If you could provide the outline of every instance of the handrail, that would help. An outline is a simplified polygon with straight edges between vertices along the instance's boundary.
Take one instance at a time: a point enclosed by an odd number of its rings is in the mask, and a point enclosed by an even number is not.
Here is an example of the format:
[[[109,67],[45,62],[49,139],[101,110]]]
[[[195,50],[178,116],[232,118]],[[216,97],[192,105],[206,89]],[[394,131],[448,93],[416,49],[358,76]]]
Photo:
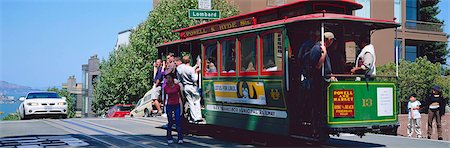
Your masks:
[[[440,23],[428,22],[419,21],[411,20],[406,20],[404,24],[405,28],[408,29],[418,30],[427,31],[439,32],[443,32],[443,30],[444,24]]]
[[[348,77],[352,78],[361,77],[366,78],[366,75],[354,74],[327,74],[326,77]],[[383,78],[396,78],[396,76],[394,75],[374,75],[376,76],[371,76],[368,78],[378,78],[376,77]]]

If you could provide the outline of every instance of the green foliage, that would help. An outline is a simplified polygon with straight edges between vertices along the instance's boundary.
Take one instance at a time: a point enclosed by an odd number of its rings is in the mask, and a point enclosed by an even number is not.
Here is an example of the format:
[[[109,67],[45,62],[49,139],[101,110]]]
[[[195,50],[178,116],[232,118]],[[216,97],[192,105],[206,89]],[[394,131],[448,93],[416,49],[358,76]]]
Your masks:
[[[429,94],[433,85],[437,85],[441,87],[444,92],[444,97],[449,98],[450,96],[450,78],[445,78],[440,75],[440,69],[441,65],[438,63],[434,64],[425,58],[419,58],[414,62],[407,61],[403,60],[399,62],[399,75],[398,80],[399,88],[400,92],[399,93],[400,101],[404,102],[408,102],[408,96],[413,93],[417,94],[419,100],[424,99],[427,94]],[[377,67],[377,75],[395,75],[395,63],[390,63]]]
[[[72,118],[75,117],[76,112],[75,111],[75,103],[74,101],[76,100],[75,96],[70,94],[70,93],[66,88],[60,89],[54,87],[52,88],[48,88],[47,91],[50,91],[58,93],[59,96],[62,97],[66,97],[66,101],[68,106],[68,112],[67,116],[68,118]]]
[[[112,106],[118,103],[131,103],[136,102],[149,90],[152,85],[153,71],[153,67],[152,63],[157,59],[157,51],[156,46],[168,41],[179,39],[179,34],[171,31],[199,24],[201,21],[188,18],[188,9],[196,9],[198,4],[197,0],[161,0],[158,5],[154,7],[154,10],[150,12],[147,19],[136,27],[132,32],[129,46],[112,51],[107,59],[102,61],[100,65],[100,77],[94,87],[94,95],[93,109],[97,115],[103,114]],[[227,17],[239,14],[237,7],[227,4],[226,0],[213,0],[212,5],[213,9],[220,10],[222,17]]]
[[[418,20],[423,21],[425,21],[437,23],[443,23],[443,21],[438,19],[436,16],[442,11],[439,10],[438,3],[442,0],[420,0],[419,15],[420,13],[419,18]]]
[[[3,121],[18,120],[19,120],[19,118],[18,114],[14,113],[11,113],[9,114],[2,119]]]

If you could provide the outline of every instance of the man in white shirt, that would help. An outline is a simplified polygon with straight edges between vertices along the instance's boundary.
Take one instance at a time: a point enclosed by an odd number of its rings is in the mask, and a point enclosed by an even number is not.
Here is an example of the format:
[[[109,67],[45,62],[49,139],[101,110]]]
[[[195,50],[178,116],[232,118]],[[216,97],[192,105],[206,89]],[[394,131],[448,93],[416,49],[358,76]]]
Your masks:
[[[375,63],[376,59],[374,46],[373,45],[369,43],[369,39],[367,36],[363,35],[361,35],[357,44],[360,49],[362,48],[361,52],[359,54],[356,59],[355,66],[352,70],[351,68],[351,73],[360,74],[362,74],[372,76],[376,75],[376,70]]]
[[[202,121],[200,98],[200,94],[198,92],[196,83],[198,79],[198,75],[194,67],[190,66],[190,60],[189,56],[184,56],[182,59],[183,64],[180,64],[177,68],[177,75],[178,79],[183,85],[184,90],[183,91],[189,105],[191,118],[190,119],[191,122],[198,122]]]

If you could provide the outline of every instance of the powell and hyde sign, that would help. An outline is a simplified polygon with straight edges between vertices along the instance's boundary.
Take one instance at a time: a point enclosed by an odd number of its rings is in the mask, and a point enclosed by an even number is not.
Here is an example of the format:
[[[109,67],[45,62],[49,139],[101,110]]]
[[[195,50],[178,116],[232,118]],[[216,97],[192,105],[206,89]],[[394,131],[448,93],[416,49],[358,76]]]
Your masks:
[[[193,9],[189,9],[189,18],[194,19],[219,19],[220,17],[220,11],[218,10],[203,10]]]
[[[239,20],[233,21],[228,22],[220,24],[202,28],[191,30],[185,31],[180,34],[182,38],[185,38],[200,35],[214,32],[226,30],[236,28],[252,25],[253,20],[253,16],[252,18],[247,18]]]

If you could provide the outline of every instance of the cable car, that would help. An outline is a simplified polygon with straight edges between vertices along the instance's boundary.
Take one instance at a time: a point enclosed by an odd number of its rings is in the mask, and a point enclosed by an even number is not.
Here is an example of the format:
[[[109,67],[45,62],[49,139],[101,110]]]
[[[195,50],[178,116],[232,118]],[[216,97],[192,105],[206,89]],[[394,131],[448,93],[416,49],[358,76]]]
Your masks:
[[[165,43],[157,47],[159,57],[172,53],[179,57],[183,53],[191,54],[192,59],[199,56],[202,62],[199,82],[202,92],[203,113],[207,124],[219,126],[225,128],[234,128],[256,132],[319,141],[327,140],[330,134],[351,133],[361,136],[369,132],[376,132],[395,133],[398,126],[397,82],[389,80],[395,80],[396,76],[381,76],[362,74],[351,74],[350,69],[355,66],[356,58],[360,51],[357,45],[360,38],[366,38],[369,42],[371,34],[379,30],[389,29],[393,31],[400,25],[391,20],[382,20],[353,16],[352,12],[364,6],[354,2],[345,0],[327,1],[317,1],[301,0],[289,4],[222,19],[212,21],[173,31],[180,34],[180,39]],[[325,32],[331,32],[334,36],[333,44],[327,48],[328,60],[331,67],[328,73],[322,65],[322,72],[318,73],[319,80],[313,81],[312,88],[305,88],[302,73],[308,73],[309,69],[302,69],[302,65],[308,62],[307,58],[302,58],[302,46],[308,42],[315,44],[323,42]],[[328,81],[332,77],[338,80]],[[394,79],[384,79],[390,77]]]

